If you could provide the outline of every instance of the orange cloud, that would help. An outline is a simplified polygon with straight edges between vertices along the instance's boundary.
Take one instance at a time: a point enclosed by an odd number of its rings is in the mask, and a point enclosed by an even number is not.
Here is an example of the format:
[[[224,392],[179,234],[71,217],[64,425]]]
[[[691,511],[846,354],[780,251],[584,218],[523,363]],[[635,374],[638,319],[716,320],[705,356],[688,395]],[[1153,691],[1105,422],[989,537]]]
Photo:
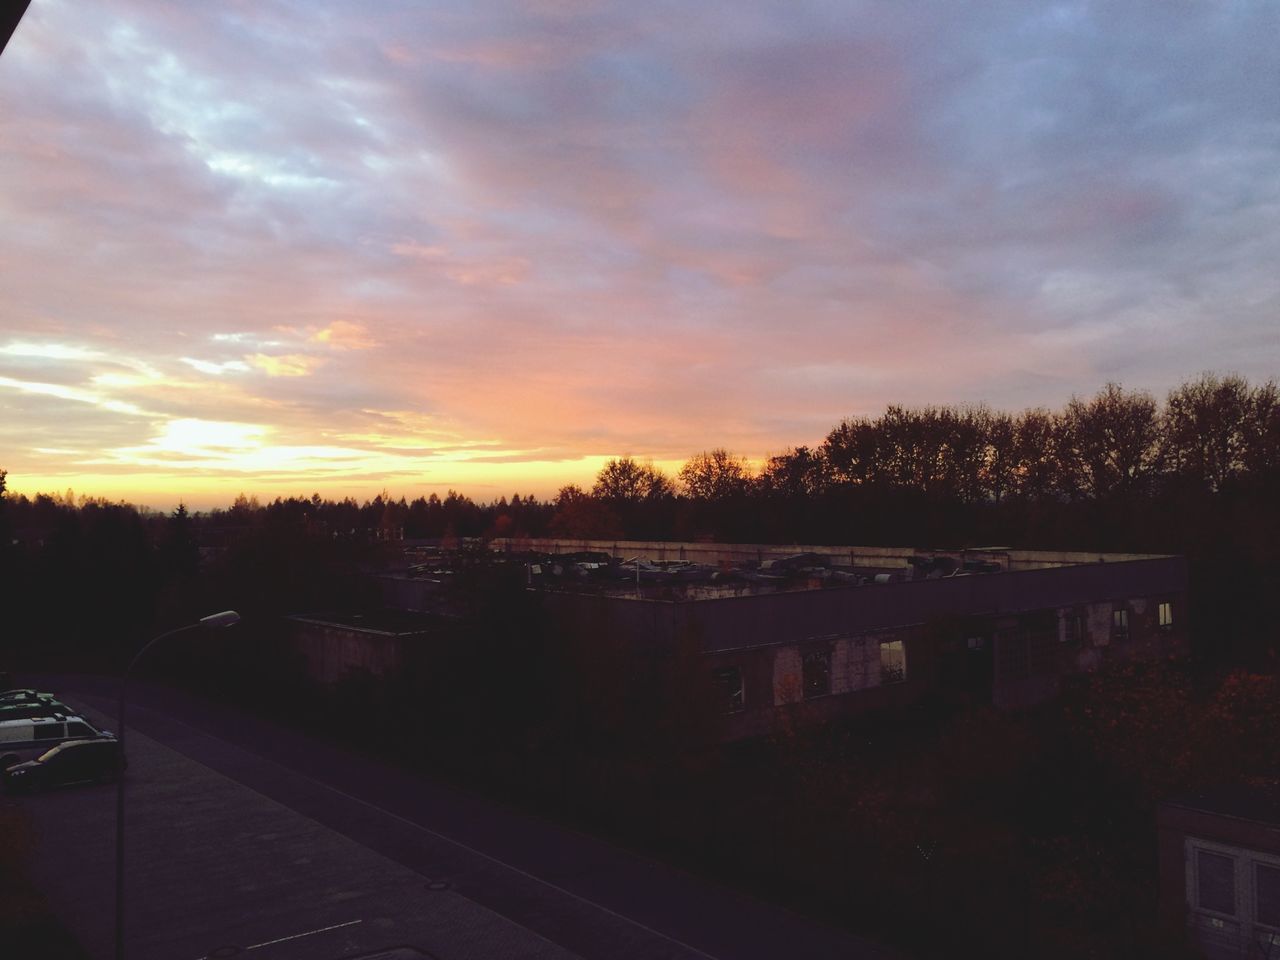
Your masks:
[[[378,345],[378,341],[371,336],[362,324],[344,320],[335,320],[325,327],[318,330],[310,336],[310,340],[338,350],[364,350]]]
[[[274,356],[263,354],[253,354],[245,358],[250,365],[273,377],[297,377],[308,376],[324,363],[322,358],[299,354],[291,354]]]

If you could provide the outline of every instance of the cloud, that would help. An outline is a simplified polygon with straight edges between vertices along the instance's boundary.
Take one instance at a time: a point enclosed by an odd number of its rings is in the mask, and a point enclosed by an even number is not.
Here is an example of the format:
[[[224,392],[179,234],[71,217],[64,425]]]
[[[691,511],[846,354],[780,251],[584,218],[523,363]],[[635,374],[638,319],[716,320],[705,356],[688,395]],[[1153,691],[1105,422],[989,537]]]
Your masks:
[[[377,346],[378,342],[363,324],[344,320],[335,320],[326,326],[314,332],[309,339],[313,342],[323,344],[335,350],[365,350]]]
[[[219,362],[208,361],[187,357],[180,357],[181,362],[193,368],[202,373],[219,376],[229,372],[244,372],[250,369],[249,365],[242,361],[234,360]]]
[[[10,471],[38,477],[48,449],[104,460],[106,450],[150,449],[137,482],[195,472],[167,468],[151,433],[172,422],[251,423],[291,442],[282,467],[260,452],[215,469],[282,482],[310,465],[328,477],[416,476],[484,484],[523,475],[553,486],[621,449],[667,461],[722,444],[754,455],[818,439],[842,416],[904,401],[1056,405],[1113,377],[1159,391],[1208,366],[1274,377],[1280,194],[1280,62],[1273,50],[1280,14],[1270,3],[956,4],[917,0],[890,5],[571,2],[403,5],[356,14],[342,5],[158,5],[138,0],[88,8],[55,1],[33,5],[0,66],[0,138],[7,150],[0,196],[0,301],[6,305],[0,396],[7,418],[0,435]],[[454,466],[478,452],[504,462]]]
[[[302,377],[310,375],[324,363],[323,358],[300,354],[270,355],[258,353],[250,355],[245,358],[248,364],[272,377]]]

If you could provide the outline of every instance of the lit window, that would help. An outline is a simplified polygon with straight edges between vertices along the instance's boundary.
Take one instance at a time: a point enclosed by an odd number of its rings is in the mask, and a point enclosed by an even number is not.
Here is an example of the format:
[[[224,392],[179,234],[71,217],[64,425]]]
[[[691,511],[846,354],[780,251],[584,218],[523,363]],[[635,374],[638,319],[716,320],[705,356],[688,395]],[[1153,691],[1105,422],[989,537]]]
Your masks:
[[[906,681],[906,667],[905,648],[902,640],[890,640],[880,642],[880,673],[881,683],[893,683]]]
[[[803,687],[805,699],[811,699],[827,695],[831,692],[830,687],[831,655],[828,649],[810,649],[804,653],[802,662],[803,672]]]
[[[1112,635],[1114,639],[1121,640],[1127,639],[1129,635],[1129,610],[1125,607],[1113,609]]]
[[[1232,857],[1197,849],[1197,907],[1233,917],[1236,912],[1235,877],[1235,861]]]
[[[736,666],[713,669],[713,681],[723,713],[735,713],[745,711],[745,702],[741,668]]]
[[[1161,629],[1171,629],[1173,625],[1172,606],[1170,602],[1160,602],[1158,609],[1158,624]]]

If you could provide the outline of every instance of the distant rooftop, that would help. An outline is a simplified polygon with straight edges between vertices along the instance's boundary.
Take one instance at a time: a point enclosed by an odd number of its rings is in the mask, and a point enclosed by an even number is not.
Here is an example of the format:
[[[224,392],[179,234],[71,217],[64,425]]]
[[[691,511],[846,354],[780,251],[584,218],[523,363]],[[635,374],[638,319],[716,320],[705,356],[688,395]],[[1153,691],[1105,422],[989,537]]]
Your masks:
[[[1157,559],[1159,555],[1016,550],[998,545],[929,548],[742,544],[606,540],[501,539],[490,542],[487,553],[478,543],[454,550],[433,544],[405,544],[403,570],[384,575],[438,587],[448,583],[458,571],[483,558],[519,566],[529,587],[672,600],[690,600],[988,575],[1013,572]]]

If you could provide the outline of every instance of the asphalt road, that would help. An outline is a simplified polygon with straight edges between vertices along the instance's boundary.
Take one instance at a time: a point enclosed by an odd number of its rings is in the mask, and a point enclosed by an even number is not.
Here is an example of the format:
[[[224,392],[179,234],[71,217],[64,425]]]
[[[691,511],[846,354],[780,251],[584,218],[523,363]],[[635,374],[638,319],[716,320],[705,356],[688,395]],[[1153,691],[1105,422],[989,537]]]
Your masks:
[[[378,956],[390,960],[436,957],[714,958],[721,960],[884,957],[890,954],[848,934],[510,808],[185,693],[143,683],[131,696],[129,740],[129,956],[187,960],[250,953],[252,960]],[[94,956],[110,954],[114,796],[110,787],[81,787],[21,800],[40,827],[39,878],[67,922]],[[36,684],[59,692],[110,727],[111,685],[97,678],[43,677]]]

